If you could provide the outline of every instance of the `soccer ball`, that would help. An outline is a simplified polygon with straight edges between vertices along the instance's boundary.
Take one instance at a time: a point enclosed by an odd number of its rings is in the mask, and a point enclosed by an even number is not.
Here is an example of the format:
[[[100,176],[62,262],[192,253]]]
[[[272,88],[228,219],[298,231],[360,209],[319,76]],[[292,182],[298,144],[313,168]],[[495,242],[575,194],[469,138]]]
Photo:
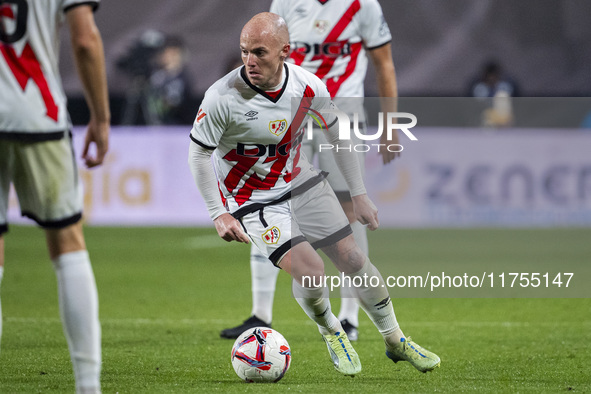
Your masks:
[[[241,379],[247,382],[277,382],[283,377],[290,367],[291,359],[291,352],[289,344],[283,336],[278,332],[270,328],[264,327],[255,327],[247,330],[240,335],[235,342],[232,349],[231,360],[234,370]]]

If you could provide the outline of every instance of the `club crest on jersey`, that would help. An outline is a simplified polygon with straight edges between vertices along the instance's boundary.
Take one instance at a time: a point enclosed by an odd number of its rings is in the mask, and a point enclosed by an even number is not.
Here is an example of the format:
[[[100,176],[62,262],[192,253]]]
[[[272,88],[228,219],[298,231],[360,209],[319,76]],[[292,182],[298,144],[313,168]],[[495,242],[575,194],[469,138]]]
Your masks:
[[[278,241],[280,237],[280,230],[275,226],[272,227],[272,228],[263,233],[262,238],[265,243],[270,244],[277,244]]]
[[[277,136],[279,136],[284,133],[287,129],[287,122],[284,118],[283,120],[280,120],[270,121],[269,126],[269,131],[273,134]]]
[[[324,33],[328,30],[330,22],[326,20],[316,20],[314,23],[314,27],[315,31],[319,34],[323,34]]]

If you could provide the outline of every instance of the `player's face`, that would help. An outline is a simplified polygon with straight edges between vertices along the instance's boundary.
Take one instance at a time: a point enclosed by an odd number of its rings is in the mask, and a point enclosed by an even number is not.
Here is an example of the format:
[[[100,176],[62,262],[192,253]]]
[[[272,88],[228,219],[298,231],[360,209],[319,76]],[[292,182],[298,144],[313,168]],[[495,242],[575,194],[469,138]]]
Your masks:
[[[242,55],[242,60],[246,68],[246,74],[250,82],[255,85],[264,89],[269,89],[279,84],[281,80],[283,63],[289,52],[289,44],[282,45],[276,38],[268,34],[250,34],[246,33],[241,35],[240,44]]]

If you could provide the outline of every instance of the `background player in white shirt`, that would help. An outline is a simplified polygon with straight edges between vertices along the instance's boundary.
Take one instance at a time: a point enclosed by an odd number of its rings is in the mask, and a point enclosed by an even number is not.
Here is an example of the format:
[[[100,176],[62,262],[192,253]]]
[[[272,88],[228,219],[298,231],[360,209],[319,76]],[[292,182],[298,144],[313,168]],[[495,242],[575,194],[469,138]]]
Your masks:
[[[355,243],[348,221],[327,181],[310,167],[300,149],[304,130],[302,126],[309,111],[321,111],[332,106],[327,89],[317,77],[298,66],[283,64],[289,53],[289,34],[284,20],[274,13],[261,13],[252,18],[243,28],[240,39],[244,67],[231,72],[213,85],[206,93],[192,129],[189,156],[189,166],[220,236],[227,241],[253,242],[268,259],[292,276],[295,298],[307,315],[316,323],[325,341],[336,369],[346,375],[354,375],[361,371],[361,364],[339,321],[332,312],[326,288],[304,281],[306,276],[319,280],[324,277],[324,262],[314,249],[321,248],[340,271],[354,280],[370,277],[379,282],[375,287],[365,284],[355,289],[360,304],[383,336],[387,357],[395,362],[408,361],[421,372],[431,371],[440,364],[439,357],[406,338],[399,327],[387,289],[379,272]],[[344,151],[336,150],[335,157],[350,190],[357,220],[375,230],[378,226],[377,210],[366,194],[359,165]],[[340,145],[335,119],[327,117],[329,143]],[[291,109],[292,98],[299,99],[299,107],[292,116]],[[226,208],[218,190],[218,184],[226,201]],[[215,172],[210,161],[213,154]]]
[[[397,98],[397,84],[390,43],[392,38],[380,6],[377,0],[273,0],[270,11],[283,17],[289,29],[291,46],[290,61],[313,73],[325,82],[332,97],[341,110],[347,111],[348,104],[361,104],[360,100],[346,99],[364,96],[364,82],[368,65],[368,55],[375,67],[379,96],[383,98]],[[246,329],[262,325],[271,326],[273,301],[278,270],[253,246],[251,250],[252,315],[240,325],[220,331],[221,338],[236,339]],[[369,254],[366,228],[356,220],[347,184],[337,167],[331,152],[318,152],[318,145],[323,142],[318,132],[315,139],[304,141],[303,150],[311,161],[318,154],[319,168],[329,172],[328,180],[349,219],[356,242],[365,254]],[[338,317],[352,342],[358,338],[358,315],[359,307],[349,287],[341,287],[341,307]],[[392,160],[399,154],[380,149],[385,164]],[[364,154],[357,155],[364,170]],[[393,104],[393,100],[385,100],[387,104]],[[395,108],[389,108],[390,112],[395,112]],[[398,143],[397,139],[387,143]]]
[[[74,370],[77,392],[100,393],[101,346],[96,285],[81,226],[82,196],[74,154],[72,150],[71,129],[58,68],[59,46],[58,28],[66,21],[69,27],[74,57],[90,111],[90,118],[82,156],[88,168],[102,164],[107,151],[110,117],[102,41],[94,20],[93,11],[98,7],[98,0],[1,0],[0,5],[0,262],[0,281],[4,270],[4,239],[2,234],[9,229],[6,218],[10,183],[14,184],[22,214],[35,220],[45,231],[49,253],[57,275],[60,310]],[[91,144],[97,148],[93,152],[89,151]]]

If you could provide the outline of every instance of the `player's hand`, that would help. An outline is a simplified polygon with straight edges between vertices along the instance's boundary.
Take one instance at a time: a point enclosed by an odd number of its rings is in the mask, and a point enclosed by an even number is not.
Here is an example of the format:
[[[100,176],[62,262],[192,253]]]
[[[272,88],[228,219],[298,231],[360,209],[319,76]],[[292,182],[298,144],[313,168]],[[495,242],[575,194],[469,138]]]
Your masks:
[[[87,127],[82,157],[87,168],[92,168],[102,164],[104,160],[109,147],[109,132],[110,126],[109,122],[99,122],[91,119]],[[96,149],[92,154],[90,148],[93,143]]]
[[[376,207],[366,194],[362,194],[354,197],[352,197],[353,206],[357,220],[362,224],[368,226],[369,230],[375,230],[379,227],[378,212]]]
[[[235,219],[232,215],[228,213],[224,213],[215,219],[214,222],[215,227],[218,234],[221,238],[228,242],[234,241],[246,243],[250,243],[248,236],[245,234],[239,221]]]

